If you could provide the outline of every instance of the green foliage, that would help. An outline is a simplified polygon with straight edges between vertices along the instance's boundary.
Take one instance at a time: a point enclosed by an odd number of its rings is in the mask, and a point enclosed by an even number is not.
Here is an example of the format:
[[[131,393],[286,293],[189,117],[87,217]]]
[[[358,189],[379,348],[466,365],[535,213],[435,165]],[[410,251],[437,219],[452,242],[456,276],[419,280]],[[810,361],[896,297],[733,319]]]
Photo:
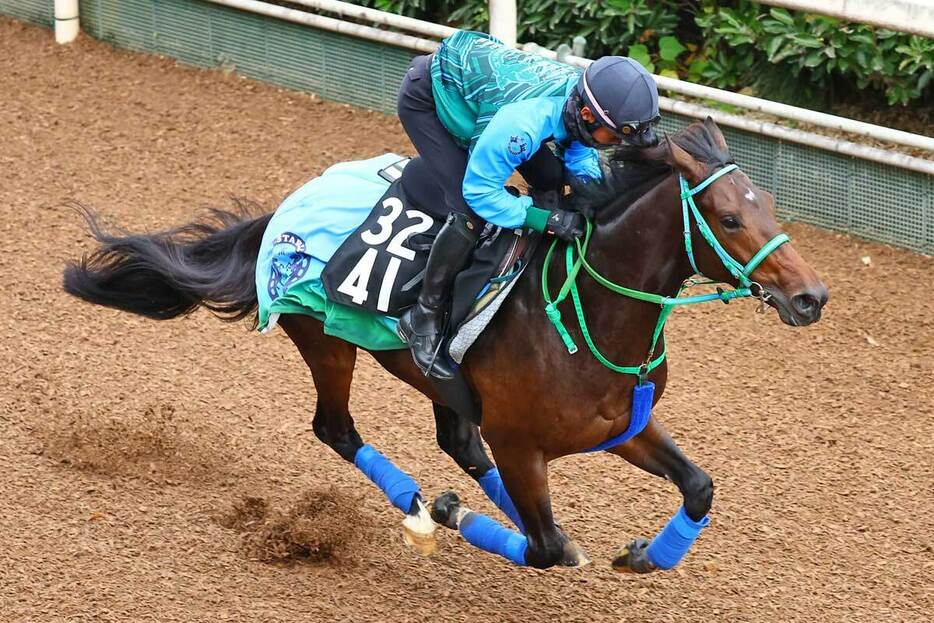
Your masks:
[[[608,0],[604,2],[594,2],[590,0],[530,0],[519,3],[520,39],[533,41],[552,48],[571,41],[576,35],[587,38],[587,55],[595,57],[611,54],[621,54],[631,45],[648,42],[653,50],[657,49],[658,38],[671,35],[678,24],[677,6],[680,2],[662,2],[647,0]]]
[[[554,48],[580,35],[587,39],[586,55],[594,58],[609,54],[626,54],[638,60],[652,72],[729,89],[751,91],[765,97],[810,106],[823,106],[832,102],[865,100],[866,95],[884,97],[890,105],[930,101],[934,86],[934,40],[840,21],[832,18],[766,7],[746,0],[525,0],[518,3],[519,39]],[[486,0],[355,0],[359,4],[466,29],[487,30],[489,18]]]
[[[704,0],[696,20],[703,34],[705,53],[699,72],[703,80],[716,86],[728,88],[749,84],[758,93],[767,97],[812,105],[823,105],[834,99],[858,99],[861,92],[868,90],[884,94],[889,104],[904,104],[922,97],[934,74],[934,40],[841,21],[830,17],[790,12],[780,8],[767,9],[746,0],[735,2],[732,7],[724,7],[722,2]]]
[[[441,23],[449,23],[451,14],[465,4],[477,6],[482,4],[484,13],[486,9],[486,2],[480,2],[476,0],[465,0],[465,2],[455,2],[450,0],[348,0],[352,3],[406,16]],[[457,27],[472,27],[467,25],[456,24]],[[478,22],[478,26],[484,22]]]
[[[600,3],[589,0],[524,0],[518,3],[518,38],[523,41],[533,41],[548,48],[554,48],[563,43],[570,43],[575,36],[584,36],[587,40],[586,55],[596,57],[611,54],[623,54],[630,45],[641,43],[651,48],[653,57],[658,56],[660,38],[672,35],[679,23],[679,10],[686,4],[684,0],[606,0]],[[355,3],[409,16],[451,25],[458,28],[484,30],[488,28],[488,4],[486,0],[446,0],[430,2],[426,0],[356,0]]]

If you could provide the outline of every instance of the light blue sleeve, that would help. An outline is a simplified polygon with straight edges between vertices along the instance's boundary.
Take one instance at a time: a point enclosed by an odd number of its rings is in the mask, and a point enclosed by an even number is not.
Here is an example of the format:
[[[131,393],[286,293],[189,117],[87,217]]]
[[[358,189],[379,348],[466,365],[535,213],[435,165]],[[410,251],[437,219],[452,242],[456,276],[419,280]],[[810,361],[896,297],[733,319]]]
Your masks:
[[[534,204],[529,196],[515,197],[504,189],[504,185],[516,168],[531,157],[540,147],[549,126],[549,118],[544,112],[542,106],[536,106],[531,99],[506,105],[498,111],[479,137],[469,158],[463,185],[464,198],[469,207],[483,219],[495,225],[506,228],[518,228],[524,225],[528,208]]]
[[[564,151],[563,157],[565,166],[568,172],[573,176],[579,178],[589,178],[595,180],[601,180],[603,175],[597,150],[587,147],[574,140]]]

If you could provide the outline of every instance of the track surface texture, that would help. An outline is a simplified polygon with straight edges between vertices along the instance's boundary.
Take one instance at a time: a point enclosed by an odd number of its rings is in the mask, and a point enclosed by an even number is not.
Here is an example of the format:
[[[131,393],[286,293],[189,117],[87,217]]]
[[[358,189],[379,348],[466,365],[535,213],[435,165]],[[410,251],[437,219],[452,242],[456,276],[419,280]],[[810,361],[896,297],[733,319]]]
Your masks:
[[[796,224],[788,227],[796,245],[827,281],[832,295],[822,323],[800,331],[782,325],[774,313],[758,317],[749,301],[678,311],[670,327],[672,377],[657,414],[689,456],[712,475],[717,485],[711,524],[678,570],[646,577],[617,575],[608,564],[616,550],[635,536],[652,536],[681,503],[675,488],[608,455],[571,457],[552,464],[553,503],[564,528],[596,562],[580,570],[522,570],[472,548],[450,531],[439,531],[439,554],[421,559],[401,543],[400,516],[362,476],[315,439],[309,427],[316,396],[307,370],[281,330],[264,337],[200,312],[186,319],[160,323],[85,304],[63,294],[60,285],[63,264],[92,246],[68,200],[79,199],[130,230],[149,231],[188,222],[208,206],[228,207],[230,195],[251,197],[271,210],[289,191],[334,162],[411,149],[395,119],[215,72],[181,67],[170,60],[120,51],[86,38],[59,48],[48,31],[0,18],[0,494],[0,621],[19,621],[770,621],[922,621],[934,611],[933,378],[934,272],[931,258]],[[475,508],[495,513],[476,488],[437,447],[427,401],[360,356],[351,405],[362,435],[416,477],[429,497],[453,487]]]

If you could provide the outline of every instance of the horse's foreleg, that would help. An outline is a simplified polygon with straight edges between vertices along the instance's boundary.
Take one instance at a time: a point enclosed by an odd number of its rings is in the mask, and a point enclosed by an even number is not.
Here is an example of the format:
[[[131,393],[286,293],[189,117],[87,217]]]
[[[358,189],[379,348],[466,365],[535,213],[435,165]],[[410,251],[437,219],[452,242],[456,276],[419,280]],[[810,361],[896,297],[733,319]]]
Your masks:
[[[487,454],[482,443],[478,427],[455,412],[435,402],[434,406],[438,444],[469,475],[474,478],[487,496],[512,522],[520,532],[525,533],[524,525],[518,511],[507,490],[499,471]],[[558,563],[563,566],[577,567],[590,563],[589,559],[584,552],[576,543],[565,537],[563,546],[564,552]],[[459,500],[455,495],[448,493],[439,505],[443,506]]]
[[[312,374],[317,393],[317,401],[313,425],[316,437],[358,468],[383,491],[389,501],[404,513],[403,530],[406,542],[423,554],[431,554],[435,548],[434,532],[435,528],[416,482],[370,445],[365,444],[356,429],[348,408],[351,382],[356,358],[356,347],[349,343],[325,334],[321,323],[307,316],[287,315],[281,317],[279,323],[296,345]]]
[[[713,496],[713,482],[709,475],[690,461],[676,445],[661,425],[653,417],[644,431],[631,440],[606,451],[620,456],[632,464],[648,472],[672,481],[679,489],[683,497],[683,505],[651,543],[639,538],[630,543],[613,562],[614,568],[620,571],[644,573],[660,569],[670,569],[679,563],[687,553],[703,527],[708,523],[707,514],[711,507]]]

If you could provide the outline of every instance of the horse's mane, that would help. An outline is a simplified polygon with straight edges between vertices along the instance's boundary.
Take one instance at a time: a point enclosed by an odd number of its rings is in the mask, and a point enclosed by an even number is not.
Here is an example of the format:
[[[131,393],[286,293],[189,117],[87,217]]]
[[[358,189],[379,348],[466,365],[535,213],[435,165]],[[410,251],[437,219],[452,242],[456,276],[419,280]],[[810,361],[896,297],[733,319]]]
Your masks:
[[[614,214],[624,211],[668,176],[673,168],[663,159],[668,150],[666,141],[671,140],[697,160],[712,170],[733,162],[733,158],[727,149],[720,147],[713,133],[718,130],[712,120],[704,123],[698,122],[690,125],[671,136],[666,135],[659,146],[650,150],[634,149],[620,149],[612,153],[604,164],[604,175],[602,180],[595,182],[590,180],[572,183],[572,192],[568,200],[571,207],[592,218],[603,209],[612,205]]]

